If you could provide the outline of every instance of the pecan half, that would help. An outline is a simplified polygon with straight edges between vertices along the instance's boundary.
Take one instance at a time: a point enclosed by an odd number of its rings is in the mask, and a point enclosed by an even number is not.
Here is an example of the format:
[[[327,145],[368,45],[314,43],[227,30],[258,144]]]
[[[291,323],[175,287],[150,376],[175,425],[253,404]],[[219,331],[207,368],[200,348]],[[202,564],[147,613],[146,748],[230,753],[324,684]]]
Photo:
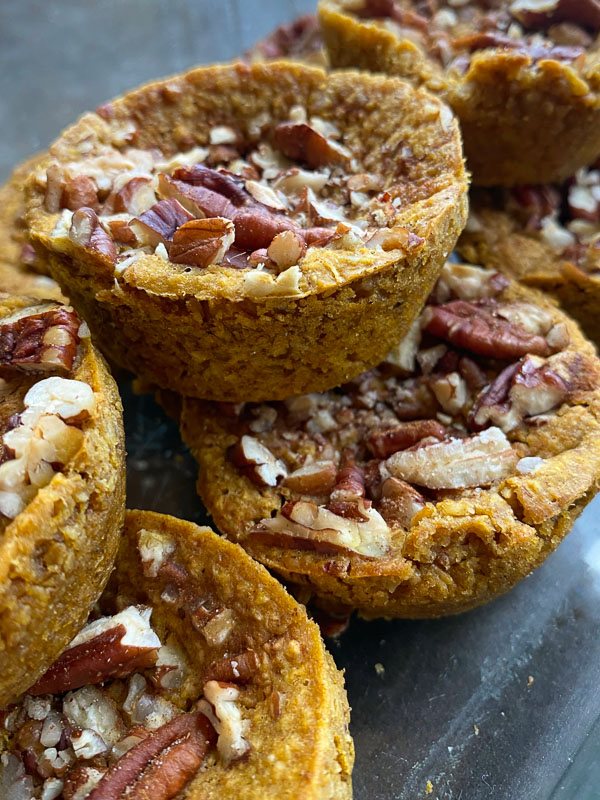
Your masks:
[[[286,157],[296,161],[305,161],[312,169],[327,165],[337,165],[348,166],[351,155],[347,149],[327,138],[306,123],[299,123],[287,122],[278,124],[275,128],[273,134],[273,145]]]
[[[192,265],[200,267],[207,267],[222,260],[225,254],[233,243],[235,236],[235,231],[233,223],[225,218],[218,217],[188,221],[175,231],[172,242],[168,248],[169,260],[175,263]]]
[[[423,313],[423,329],[429,333],[447,341],[457,347],[481,355],[498,358],[518,358],[529,353],[542,356],[549,356],[552,350],[543,336],[529,333],[521,326],[499,316],[497,312],[501,307],[492,301],[470,302],[458,300],[439,306],[428,306]]]
[[[74,212],[71,220],[71,224],[68,233],[68,238],[74,243],[86,249],[105,256],[113,265],[117,257],[116,247],[112,239],[102,226],[95,211],[91,208],[83,207]]]
[[[397,452],[413,446],[423,439],[432,437],[442,441],[448,437],[448,432],[442,424],[434,419],[405,422],[392,428],[371,430],[367,439],[367,446],[376,458],[385,459]]]
[[[27,309],[11,316],[0,320],[0,366],[6,366],[21,370],[33,370],[69,372],[73,365],[79,341],[78,331],[82,321],[72,309],[60,306],[41,306]]]
[[[488,485],[508,476],[514,469],[519,456],[499,428],[493,427],[476,435],[463,439],[453,439],[444,442],[428,444],[417,449],[397,452],[386,461],[385,465],[390,474],[407,482],[432,489],[455,489]]]
[[[49,693],[59,693],[78,688],[85,685],[101,683],[112,677],[125,677],[136,670],[152,666],[156,663],[160,642],[148,625],[149,609],[143,614],[134,606],[111,618],[102,619],[88,625],[29,691],[33,696]]]
[[[158,202],[138,217],[131,220],[129,225],[141,244],[147,244],[155,247],[159,244],[166,244],[172,240],[177,229],[194,218],[176,199],[167,199]]]
[[[199,711],[179,715],[159,728],[123,755],[103,776],[97,785],[88,796],[86,800],[120,800],[124,795],[130,800],[146,800],[151,797],[155,800],[170,800],[180,792],[199,770],[209,750],[215,746],[217,739],[216,731],[206,716]]]

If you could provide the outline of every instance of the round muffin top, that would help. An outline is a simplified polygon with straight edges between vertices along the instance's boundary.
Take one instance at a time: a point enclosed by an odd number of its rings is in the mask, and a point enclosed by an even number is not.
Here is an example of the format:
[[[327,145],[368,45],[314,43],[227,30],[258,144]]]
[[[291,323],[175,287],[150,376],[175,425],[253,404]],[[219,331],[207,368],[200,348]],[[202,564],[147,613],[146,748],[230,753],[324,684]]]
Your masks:
[[[595,49],[596,38],[600,28],[600,7],[595,0],[574,3],[569,0],[514,0],[508,3],[503,0],[468,0],[464,2],[432,0],[335,0],[338,7],[359,17],[376,21],[400,38],[411,41],[423,48],[441,67],[459,76],[467,72],[472,54],[480,50],[497,49],[525,55],[535,63],[543,59],[551,59],[569,64],[576,68],[582,67],[586,50]]]
[[[94,391],[90,385],[80,379],[79,368],[83,355],[83,340],[89,340],[89,329],[72,308],[57,303],[14,297],[0,293],[0,533],[27,506],[39,489],[49,484],[55,474],[65,466],[83,443],[85,426],[96,406]]]
[[[394,79],[350,73],[329,76],[316,68],[278,63],[205,68],[139,89],[82,118],[51,148],[51,156],[31,181],[33,213],[28,216],[34,239],[41,235],[51,249],[96,261],[98,274],[121,281],[134,274],[136,286],[163,294],[233,297],[292,294],[338,286],[364,270],[365,254],[371,269],[383,268],[421,244],[434,210],[457,204],[466,184],[457,125],[451,113],[441,102]]]
[[[588,168],[582,169],[562,184],[522,185],[511,189],[477,190],[473,192],[471,210],[464,239],[477,238],[480,233],[485,239],[489,219],[487,212],[502,212],[510,217],[509,228],[505,234],[520,233],[538,240],[549,248],[555,256],[573,264],[594,280],[600,280],[600,161]],[[539,271],[560,272],[560,263],[541,257],[540,262],[535,265]]]
[[[351,795],[352,742],[344,727],[349,716],[341,678],[325,650],[316,625],[272,577],[241,550],[207,530],[166,516],[144,512],[129,512],[115,573],[88,621],[46,673],[18,700],[0,712],[3,750],[0,760],[0,794],[4,800],[44,800],[61,797],[69,800],[158,797],[171,800],[187,787],[186,797],[255,797],[263,779],[266,783],[260,797],[292,797],[297,790],[306,798],[345,798]],[[331,793],[323,788],[329,774]],[[320,762],[330,757],[335,765]]]

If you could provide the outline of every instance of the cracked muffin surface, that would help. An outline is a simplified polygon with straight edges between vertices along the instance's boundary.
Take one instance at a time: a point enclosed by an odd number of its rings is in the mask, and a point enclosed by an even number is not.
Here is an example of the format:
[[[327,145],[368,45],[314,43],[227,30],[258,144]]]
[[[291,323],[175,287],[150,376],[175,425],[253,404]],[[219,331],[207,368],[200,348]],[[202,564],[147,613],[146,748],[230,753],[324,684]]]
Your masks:
[[[295,397],[281,403],[225,405],[183,399],[181,433],[200,465],[198,491],[219,529],[280,575],[314,593],[317,602],[330,610],[354,606],[365,616],[428,617],[463,611],[497,596],[530,572],[558,545],[583,507],[595,494],[600,473],[600,364],[591,345],[571,320],[541,295],[497,273],[465,265],[447,264],[422,314],[409,333],[377,368],[331,392]]]
[[[284,62],[204,68],[135,91],[82,118],[51,147],[50,157],[30,180],[29,230],[38,254],[84,314],[109,358],[157,386],[208,399],[258,400],[331,387],[377,362],[417,315],[463,225],[466,211],[466,180],[457,125],[447,108],[432,96],[389,77],[345,73],[329,76],[321,70]]]
[[[0,668],[0,703],[4,704],[21,692],[48,667],[82,624],[105,585],[112,568],[124,511],[125,459],[121,404],[117,389],[101,356],[92,348],[87,327],[72,308],[58,303],[0,293]]]
[[[320,0],[319,13],[328,54],[333,67],[354,66],[404,77],[433,91],[448,102],[460,120],[468,166],[477,185],[507,185],[564,179],[596,158],[600,150],[599,120],[600,116],[600,14],[596,2],[571,3],[567,0],[552,0],[543,4],[521,0],[513,2],[425,2],[405,0]]]
[[[155,796],[165,800],[226,797],[325,800],[351,798],[352,741],[348,732],[349,710],[341,676],[324,647],[318,628],[278,582],[238,547],[189,522],[150,512],[128,511],[114,574],[90,619],[46,673],[19,700],[1,711],[0,788],[36,799],[49,796],[73,800]]]

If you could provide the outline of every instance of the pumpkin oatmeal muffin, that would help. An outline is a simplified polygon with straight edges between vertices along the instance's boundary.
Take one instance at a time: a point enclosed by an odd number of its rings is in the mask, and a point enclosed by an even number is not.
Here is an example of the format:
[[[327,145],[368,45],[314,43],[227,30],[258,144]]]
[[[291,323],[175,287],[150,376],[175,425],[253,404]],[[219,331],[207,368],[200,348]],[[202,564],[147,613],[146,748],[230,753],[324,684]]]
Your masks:
[[[327,67],[327,58],[319,22],[316,14],[308,14],[297,17],[290,22],[277,27],[269,34],[257,42],[245,56],[252,62],[281,59],[300,61],[322,67]]]
[[[376,363],[415,319],[465,221],[466,182],[456,121],[438,100],[395,79],[351,73],[331,75],[301,64],[282,63],[207,67],[141,88],[84,117],[53,145],[49,159],[31,179],[30,237],[43,261],[86,318],[106,355],[147,382],[185,394],[217,400],[259,400],[332,387]]]
[[[239,548],[206,529],[168,516],[136,511],[128,512],[115,573],[88,622],[50,668],[27,693],[1,712],[3,752],[0,758],[0,793],[4,799],[61,797],[65,800],[170,799],[205,800],[217,799],[338,800],[351,797],[352,741],[348,732],[349,712],[341,674],[325,649],[317,627],[278,582]]]
[[[0,187],[0,291],[25,294],[42,298],[49,298],[60,301],[65,299],[61,294],[58,285],[51,278],[37,274],[38,261],[34,249],[26,243],[23,216],[25,208],[25,200],[23,186],[26,178],[44,158],[44,154],[33,157],[16,167],[6,184]]]
[[[184,399],[181,418],[182,435],[200,464],[198,491],[220,530],[285,579],[305,586],[329,611],[354,606],[366,617],[432,617],[463,611],[500,595],[539,565],[569,531],[575,518],[596,492],[600,473],[600,361],[575,324],[542,295],[497,273],[470,266],[447,264],[426,308],[409,333],[377,368],[331,392],[294,397],[281,403],[226,405]]]
[[[124,511],[125,461],[121,404],[117,389],[100,355],[92,347],[87,326],[71,308],[55,302],[0,294],[0,705],[13,699],[44,672],[80,628],[105,585],[113,565]]]
[[[509,2],[482,0],[320,0],[319,13],[329,58],[333,67],[352,66],[397,75],[429,88],[448,102],[460,120],[467,163],[476,185],[509,185],[562,180],[595,159],[600,152],[600,7],[595,0],[576,2],[569,0],[516,0]]]
[[[459,239],[458,250],[466,260],[504,271],[526,284],[537,287],[554,296],[566,311],[578,321],[587,336],[600,346],[600,163],[590,168],[578,171],[575,176],[562,184],[525,185],[510,189],[476,190],[471,193],[471,209],[467,227]]]

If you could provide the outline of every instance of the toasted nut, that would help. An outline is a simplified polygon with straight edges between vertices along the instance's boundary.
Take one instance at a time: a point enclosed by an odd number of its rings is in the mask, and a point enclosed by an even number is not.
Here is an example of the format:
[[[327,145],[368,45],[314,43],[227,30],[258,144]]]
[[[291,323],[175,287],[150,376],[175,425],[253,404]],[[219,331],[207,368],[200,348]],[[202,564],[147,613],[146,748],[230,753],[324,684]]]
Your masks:
[[[62,194],[61,207],[75,211],[83,207],[88,207],[98,212],[99,206],[96,186],[90,178],[84,175],[80,175],[72,179],[66,181]]]
[[[453,489],[482,486],[501,480],[513,471],[519,456],[500,429],[494,427],[465,439],[454,439],[438,443],[432,443],[413,450],[406,450],[395,453],[385,462],[385,466],[391,475],[417,485],[433,489]]]
[[[244,684],[250,682],[260,665],[258,654],[253,649],[248,649],[237,655],[224,657],[221,659],[212,663],[203,675],[203,681],[216,680],[214,681]]]
[[[382,516],[388,523],[400,523],[404,528],[409,528],[414,517],[425,505],[425,499],[417,490],[408,483],[396,477],[388,477],[382,485],[382,498],[379,505],[379,509]]]
[[[33,695],[64,692],[89,684],[101,683],[112,677],[125,677],[136,670],[155,665],[160,641],[149,626],[150,609],[141,610],[131,607],[113,617],[104,618],[91,623],[75,638],[69,647],[29,691]]]
[[[271,209],[278,211],[285,211],[288,207],[287,205],[277,193],[277,192],[267,185],[254,180],[246,180],[245,185],[246,189],[254,199]]]
[[[51,164],[46,171],[46,187],[44,203],[45,209],[50,213],[57,213],[61,208],[64,187],[66,182],[66,178],[63,169],[56,164]]]
[[[193,216],[174,198],[160,201],[136,218],[131,220],[129,225],[140,243],[155,247],[160,244],[166,244],[172,240],[176,230],[189,221],[193,220]]]
[[[201,267],[207,267],[222,260],[226,252],[233,243],[235,236],[234,226],[231,221],[221,217],[193,220],[184,224],[175,231],[172,242],[168,248],[169,259],[175,263],[186,264]]]
[[[137,237],[127,221],[123,220],[110,220],[105,223],[109,229],[112,237],[117,243],[133,246],[137,245]]]
[[[271,451],[253,437],[244,434],[240,440],[231,450],[229,455],[233,463],[242,469],[250,480],[259,486],[276,486],[281,480],[287,476],[287,468],[283,462],[275,458]]]
[[[245,740],[243,735],[245,727],[237,701],[239,697],[239,689],[235,686],[213,680],[206,683],[204,689],[205,701],[201,701],[200,708],[206,708],[205,712],[212,720],[218,734],[217,748],[223,761],[227,765],[243,757],[250,749],[249,743]],[[211,713],[214,707],[214,715]]]
[[[554,0],[515,0],[510,6],[510,11],[526,28],[546,28],[551,24],[557,22],[572,22],[584,28],[588,28],[596,32],[600,29],[600,5],[594,0]]]
[[[28,308],[0,320],[0,365],[22,370],[57,371],[66,373],[71,370],[77,350],[81,320],[72,309],[55,305],[43,305]]]
[[[360,521],[368,519],[366,510],[370,505],[370,501],[364,501],[365,493],[365,475],[364,470],[356,465],[354,454],[350,451],[344,451],[342,459],[342,465],[336,476],[336,482],[329,499],[326,508],[335,514],[345,518]]]
[[[116,259],[116,248],[114,242],[101,225],[95,211],[90,208],[82,207],[73,213],[71,224],[68,233],[68,237],[72,242],[88,250],[104,255],[113,265]]]
[[[125,795],[130,800],[146,800],[151,797],[155,800],[170,800],[180,792],[199,770],[208,752],[216,743],[217,735],[212,725],[203,713],[193,712],[179,715],[159,728],[128,751],[105,773],[86,800],[117,800]]]
[[[326,554],[357,553],[368,558],[379,558],[387,552],[389,545],[389,528],[379,513],[373,508],[365,508],[363,521],[344,518],[323,507],[319,507],[306,501],[299,501],[291,503],[286,503],[275,517],[264,520],[249,533],[253,541],[271,546],[287,548],[311,550]]]
[[[469,265],[446,262],[443,268],[435,291],[443,295],[441,302],[451,299],[457,299],[471,301],[495,297],[507,288],[509,284],[508,278],[500,273]]]
[[[335,486],[336,480],[337,470],[333,462],[329,461],[319,461],[299,468],[288,475],[283,482],[283,485],[295,492],[311,495],[328,495]]]
[[[117,193],[114,199],[114,209],[115,213],[126,212],[133,215],[138,216],[151,208],[156,202],[156,197],[150,180],[152,179],[138,176],[127,182]]]
[[[476,354],[499,358],[517,358],[529,353],[544,356],[550,355],[551,349],[544,337],[528,333],[521,325],[515,324],[499,316],[498,312],[502,307],[491,300],[472,302],[458,300],[439,306],[428,306],[423,313],[423,329],[429,333],[444,339],[459,348],[468,350]]]
[[[428,419],[426,420],[417,420],[403,423],[396,427],[385,429],[376,429],[370,432],[367,441],[367,445],[375,457],[379,459],[386,459],[394,453],[412,447],[423,439],[432,437],[441,441],[448,439],[448,432],[444,426],[435,420]]]
[[[390,228],[382,228],[373,234],[370,238],[365,241],[365,246],[371,249],[380,247],[385,251],[389,251],[395,249],[404,249],[416,247],[422,245],[425,240],[403,227],[398,226]]]
[[[351,156],[350,152],[344,147],[324,136],[307,123],[290,123],[277,124],[273,134],[273,144],[285,157],[298,161],[305,161],[312,169],[331,164],[348,166]]]
[[[267,255],[277,266],[283,269],[296,265],[301,258],[305,255],[307,249],[306,244],[301,235],[292,230],[288,230],[276,235],[271,242],[267,249]]]
[[[270,213],[267,208],[258,205],[254,207],[244,208],[237,211],[234,216],[236,236],[235,241],[236,246],[251,251],[264,247],[268,248],[277,234],[290,230],[296,230],[301,234],[298,224],[293,220],[280,214]]]

